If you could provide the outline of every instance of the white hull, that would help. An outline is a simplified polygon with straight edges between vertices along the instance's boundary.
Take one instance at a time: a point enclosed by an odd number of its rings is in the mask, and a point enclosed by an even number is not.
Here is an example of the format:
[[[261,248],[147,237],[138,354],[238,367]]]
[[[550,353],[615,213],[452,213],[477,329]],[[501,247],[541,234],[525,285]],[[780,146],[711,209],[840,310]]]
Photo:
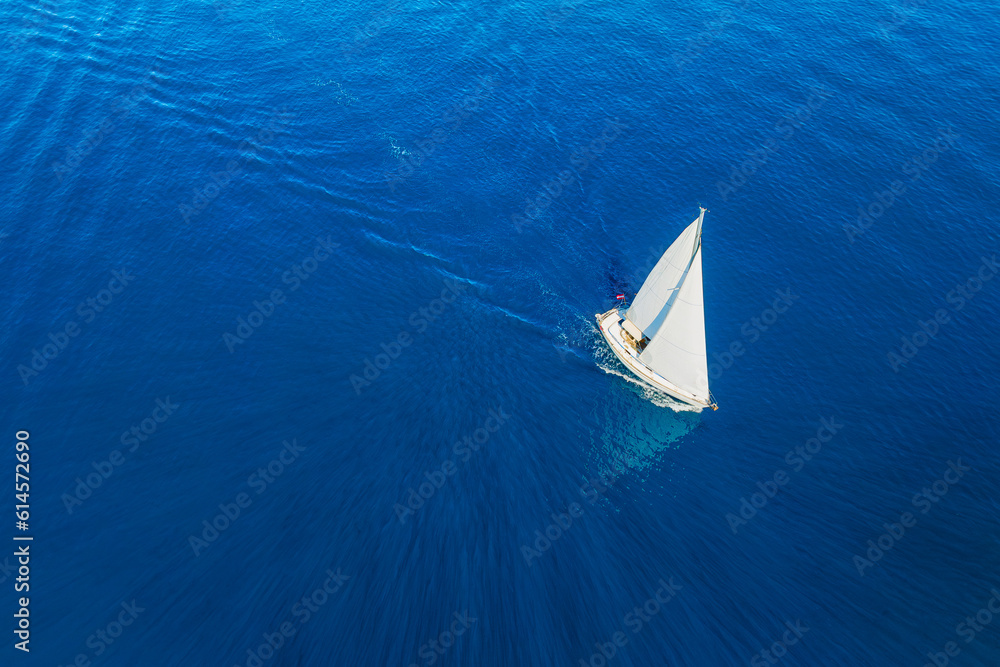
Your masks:
[[[637,352],[622,336],[622,325],[623,317],[619,312],[618,308],[614,308],[605,313],[596,315],[597,321],[602,334],[617,357],[637,376],[676,399],[690,405],[703,408],[711,407],[715,408],[714,404],[695,397],[676,386],[647,366],[640,360]]]

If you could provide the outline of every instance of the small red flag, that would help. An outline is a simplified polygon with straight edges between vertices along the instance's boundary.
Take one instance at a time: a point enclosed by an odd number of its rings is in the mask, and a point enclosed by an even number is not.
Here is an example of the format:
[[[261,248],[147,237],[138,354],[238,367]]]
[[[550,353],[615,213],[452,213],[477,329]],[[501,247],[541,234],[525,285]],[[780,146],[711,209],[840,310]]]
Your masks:
[[[624,299],[625,295],[623,294],[618,294],[616,298],[619,300],[620,300]]]

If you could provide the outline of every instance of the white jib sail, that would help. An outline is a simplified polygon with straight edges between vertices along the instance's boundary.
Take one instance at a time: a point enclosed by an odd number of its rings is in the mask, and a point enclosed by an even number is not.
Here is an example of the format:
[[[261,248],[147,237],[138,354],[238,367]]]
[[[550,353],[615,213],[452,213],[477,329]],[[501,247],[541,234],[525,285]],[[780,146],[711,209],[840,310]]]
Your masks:
[[[701,247],[700,243],[676,296],[655,336],[640,355],[640,361],[681,389],[698,399],[708,403],[709,396],[703,296]]]
[[[678,289],[691,262],[693,254],[700,240],[701,223],[704,215],[704,209],[698,218],[687,227],[662,256],[646,279],[625,316],[650,339],[654,338],[661,327],[678,293]]]

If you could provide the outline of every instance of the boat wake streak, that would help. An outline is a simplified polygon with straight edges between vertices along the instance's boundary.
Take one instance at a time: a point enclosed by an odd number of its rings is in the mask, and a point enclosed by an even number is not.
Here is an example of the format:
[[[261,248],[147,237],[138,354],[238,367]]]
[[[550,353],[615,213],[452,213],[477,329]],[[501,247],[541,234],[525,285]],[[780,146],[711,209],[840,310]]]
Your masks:
[[[595,350],[595,362],[598,368],[608,374],[617,376],[627,381],[639,389],[637,393],[640,397],[658,407],[671,409],[676,412],[701,412],[702,408],[684,403],[675,399],[667,394],[652,386],[633,374],[619,369],[623,367],[620,361],[606,346],[598,346]]]

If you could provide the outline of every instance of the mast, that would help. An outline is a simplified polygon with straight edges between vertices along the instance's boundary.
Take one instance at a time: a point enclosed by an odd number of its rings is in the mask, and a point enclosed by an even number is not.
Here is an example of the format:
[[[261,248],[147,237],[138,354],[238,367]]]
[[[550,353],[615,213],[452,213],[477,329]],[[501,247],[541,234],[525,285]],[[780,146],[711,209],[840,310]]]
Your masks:
[[[696,242],[695,253],[701,246],[701,241],[703,222],[704,215],[707,211],[707,209],[703,207],[699,207],[700,211],[700,214],[697,220],[698,226],[697,225],[696,235],[697,239]]]
[[[650,340],[656,336],[673,305],[695,257],[701,245],[701,230],[705,209],[701,208],[700,216],[684,230],[662,256],[645,281],[626,314],[626,318],[644,334]]]
[[[669,300],[664,304],[659,324],[650,342],[639,356],[640,360],[653,370],[699,400],[711,403],[708,385],[707,358],[705,333],[702,272],[701,231],[705,209],[701,208],[700,216],[684,232],[692,231],[691,250],[687,264]]]

